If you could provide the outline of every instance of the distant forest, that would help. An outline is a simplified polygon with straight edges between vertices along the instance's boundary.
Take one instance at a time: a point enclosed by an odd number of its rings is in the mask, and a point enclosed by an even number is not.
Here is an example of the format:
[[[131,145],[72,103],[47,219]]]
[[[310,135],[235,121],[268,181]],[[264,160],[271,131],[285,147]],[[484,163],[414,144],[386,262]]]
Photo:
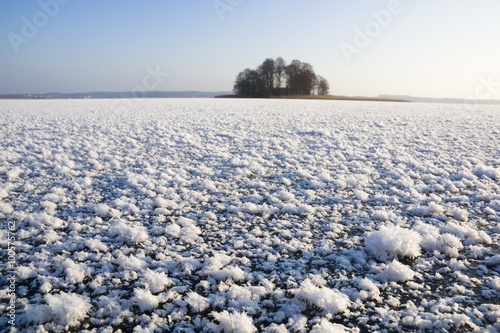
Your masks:
[[[295,60],[288,64],[280,57],[275,59],[269,58],[255,69],[246,69],[239,73],[236,79],[233,90],[236,95],[243,97],[257,97],[264,98],[274,96],[301,95],[329,95],[329,82],[324,78],[315,74],[313,67],[308,63]]]

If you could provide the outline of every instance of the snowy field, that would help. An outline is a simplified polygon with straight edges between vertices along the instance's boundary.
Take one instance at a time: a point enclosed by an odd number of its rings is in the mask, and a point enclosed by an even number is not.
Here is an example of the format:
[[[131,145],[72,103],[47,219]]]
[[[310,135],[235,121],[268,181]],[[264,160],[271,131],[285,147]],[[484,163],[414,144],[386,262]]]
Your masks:
[[[164,99],[131,101],[109,100],[0,101],[0,219],[2,223],[1,332],[10,332],[8,303],[15,297],[15,321],[18,332],[164,332],[319,332],[424,331],[433,332],[500,331],[500,109],[486,106],[467,112],[461,105],[265,100]],[[9,273],[13,260],[16,264],[14,281]]]

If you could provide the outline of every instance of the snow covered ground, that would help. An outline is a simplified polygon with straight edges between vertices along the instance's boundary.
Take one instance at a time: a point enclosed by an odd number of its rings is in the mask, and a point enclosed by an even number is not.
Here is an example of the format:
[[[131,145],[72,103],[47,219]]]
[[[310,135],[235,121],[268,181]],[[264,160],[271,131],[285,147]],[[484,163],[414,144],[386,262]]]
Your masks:
[[[0,101],[0,216],[2,223],[1,327],[8,331],[9,284],[6,263],[8,255],[9,227],[15,226],[16,300],[16,326],[18,331],[159,332],[259,332],[478,331],[500,332],[500,109],[484,106],[472,113],[457,105],[265,100],[168,99],[129,101],[109,100]]]

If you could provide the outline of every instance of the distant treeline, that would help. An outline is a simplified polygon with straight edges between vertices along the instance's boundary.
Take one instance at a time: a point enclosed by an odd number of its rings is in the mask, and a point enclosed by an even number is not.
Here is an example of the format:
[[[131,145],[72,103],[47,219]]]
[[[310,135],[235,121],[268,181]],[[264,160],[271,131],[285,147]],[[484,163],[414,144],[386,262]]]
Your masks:
[[[295,60],[287,65],[283,58],[279,57],[275,59],[269,58],[264,61],[257,69],[246,69],[239,73],[235,82],[233,91],[239,96],[264,98],[274,96],[299,95],[329,95],[329,85],[327,79],[315,74],[313,67],[308,63]]]
[[[223,94],[227,94],[230,92],[214,92],[192,91],[139,91],[125,92],[95,92],[73,93],[51,93],[29,94],[1,94],[0,99],[103,99],[130,98],[134,99],[141,98],[211,98]]]

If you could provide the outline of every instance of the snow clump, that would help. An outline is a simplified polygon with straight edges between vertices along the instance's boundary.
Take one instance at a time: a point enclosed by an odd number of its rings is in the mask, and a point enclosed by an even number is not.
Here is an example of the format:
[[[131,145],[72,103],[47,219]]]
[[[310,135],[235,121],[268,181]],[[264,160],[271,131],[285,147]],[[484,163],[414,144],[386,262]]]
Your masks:
[[[376,259],[384,262],[392,259],[408,257],[413,258],[420,256],[421,252],[420,244],[422,240],[420,234],[415,231],[399,227],[399,226],[390,225],[380,227],[378,231],[374,231],[367,234],[365,238],[365,244],[366,248]]]
[[[136,304],[137,304],[141,311],[150,311],[158,307],[159,301],[159,297],[152,294],[151,291],[144,289],[137,289],[137,287],[134,291],[134,295],[133,299]]]
[[[189,292],[186,297],[185,300],[192,308],[195,313],[197,313],[202,312],[206,310],[210,307],[210,302],[207,298],[202,296],[195,292]]]
[[[88,312],[91,307],[90,300],[87,298],[74,293],[62,292],[56,295],[46,294],[45,299],[50,309],[54,319],[57,323],[63,326],[77,326],[80,322],[82,320],[87,317]]]
[[[403,264],[396,260],[394,260],[388,265],[387,265],[386,269],[378,275],[381,281],[386,282],[386,281],[405,282],[414,278],[415,272],[408,266]]]
[[[257,332],[257,328],[254,326],[253,321],[246,313],[242,312],[243,313],[235,312],[231,313],[225,310],[219,313],[213,311],[212,316],[219,322],[218,327],[219,332],[228,333],[252,333]]]
[[[120,221],[115,222],[110,229],[110,235],[119,237],[122,241],[130,245],[135,245],[146,242],[148,239],[148,234],[145,227],[141,225],[130,225],[122,220],[118,220]]]
[[[325,287],[318,287],[308,278],[302,282],[296,293],[296,298],[300,300],[304,301],[308,304],[317,306],[325,311],[325,313],[334,314],[346,312],[350,304],[348,296],[336,290]]]
[[[312,330],[309,332],[314,333],[345,333],[350,331],[348,328],[340,324],[332,323],[327,320],[328,319],[322,318],[320,322],[320,323],[314,325]]]

